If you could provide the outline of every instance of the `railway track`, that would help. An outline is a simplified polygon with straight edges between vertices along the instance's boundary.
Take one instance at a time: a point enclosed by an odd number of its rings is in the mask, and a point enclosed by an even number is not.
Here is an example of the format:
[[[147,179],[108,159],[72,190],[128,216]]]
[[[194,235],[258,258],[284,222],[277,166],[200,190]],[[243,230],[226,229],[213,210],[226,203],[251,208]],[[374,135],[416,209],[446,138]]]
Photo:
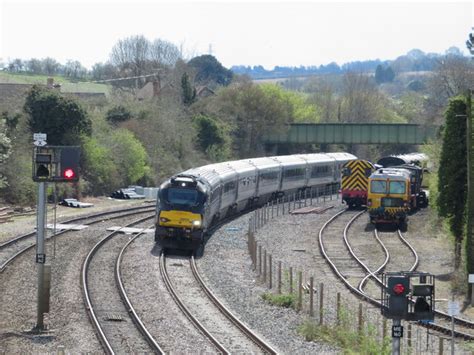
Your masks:
[[[213,345],[217,351],[224,354],[245,353],[258,353],[277,354],[275,350],[235,317],[215,296],[205,284],[199,273],[194,257],[175,259],[171,267],[167,266],[166,256],[163,252],[160,257],[160,272],[168,290],[181,310],[199,330]]]
[[[368,279],[372,278],[382,287],[382,280],[376,275],[386,267],[390,258],[389,252],[376,231],[374,231],[376,239],[384,251],[385,255],[385,261],[374,270],[368,267],[354,252],[352,247],[348,241],[347,232],[352,224],[363,212],[356,213],[352,213],[347,210],[342,210],[331,217],[323,226],[319,232],[319,243],[321,253],[336,275],[353,294],[379,308],[381,307],[381,303],[379,299],[366,293],[363,288]],[[447,320],[451,320],[450,316],[443,312],[436,311],[436,315],[443,318],[442,322],[432,323],[418,322],[419,325],[436,330],[444,334],[451,335],[451,327],[443,325]],[[461,331],[457,329],[454,333],[455,336],[466,340],[474,340],[474,335],[467,332],[474,327],[474,322],[455,317],[454,320],[457,325],[465,328]],[[333,222],[339,219],[345,224],[342,240],[344,242],[339,242],[333,238],[330,243],[324,240],[324,236],[325,232],[332,228],[336,228]],[[415,270],[418,264],[419,259],[415,250],[402,235],[400,231],[398,231],[399,238],[412,252],[414,256],[414,262],[409,271]],[[356,286],[353,279],[361,278],[359,273],[355,275],[349,271],[354,269],[355,261],[359,270],[363,269],[365,274]]]
[[[90,250],[83,263],[81,274],[81,280],[85,306],[100,342],[105,352],[109,354],[122,353],[144,353],[151,352],[160,354],[164,353],[156,341],[143,324],[128,297],[123,285],[120,265],[124,251],[138,235],[129,240],[127,235],[119,234],[121,231],[115,231],[103,238]],[[139,219],[127,225],[127,227],[135,226],[151,219],[155,216],[151,215]]]
[[[18,257],[32,248],[36,245],[36,232],[34,231],[13,238],[0,244],[0,273],[4,271],[6,267]],[[154,206],[147,205],[149,206],[143,206],[116,210],[98,213],[75,218],[60,222],[63,224],[80,223],[88,226],[100,223],[109,220],[118,219],[131,216],[138,214],[155,211]],[[47,240],[68,232],[68,230],[63,230],[47,238]]]

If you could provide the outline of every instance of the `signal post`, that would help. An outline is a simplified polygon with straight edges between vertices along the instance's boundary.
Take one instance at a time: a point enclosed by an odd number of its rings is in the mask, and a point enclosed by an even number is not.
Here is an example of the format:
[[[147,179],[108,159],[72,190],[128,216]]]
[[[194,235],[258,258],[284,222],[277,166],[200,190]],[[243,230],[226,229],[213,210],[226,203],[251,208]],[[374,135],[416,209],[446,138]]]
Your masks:
[[[434,320],[435,305],[434,288],[434,278],[432,274],[417,272],[394,272],[382,274],[382,281],[384,285],[382,288],[382,306],[381,310],[383,315],[388,318],[393,320],[392,331],[392,354],[396,355],[400,355],[400,340],[403,336],[403,327],[401,323],[402,320],[415,321],[421,320],[426,321],[430,321]]]
[[[44,322],[44,314],[49,312],[50,287],[51,275],[51,265],[46,264],[45,233],[46,215],[46,188],[48,182],[74,182],[79,180],[79,163],[80,151],[78,146],[48,146],[46,142],[46,134],[40,133],[35,133],[33,137],[35,146],[33,153],[33,181],[38,182],[37,221],[36,254],[36,263],[38,267],[37,318],[36,324],[32,331],[36,333],[47,331]]]

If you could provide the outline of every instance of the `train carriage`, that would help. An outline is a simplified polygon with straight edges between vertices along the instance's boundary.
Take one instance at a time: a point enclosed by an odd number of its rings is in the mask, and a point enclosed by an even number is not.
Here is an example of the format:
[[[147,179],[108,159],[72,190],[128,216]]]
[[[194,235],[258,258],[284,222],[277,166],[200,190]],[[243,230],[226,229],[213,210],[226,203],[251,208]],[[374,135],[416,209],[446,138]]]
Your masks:
[[[172,177],[161,185],[158,193],[156,219],[155,239],[162,247],[197,250],[203,243],[205,234],[217,221],[250,208],[261,206],[271,200],[283,195],[316,187],[334,186],[340,184],[340,170],[347,161],[357,159],[353,155],[346,153],[330,153],[328,154],[314,154],[268,157],[219,163],[191,169]]]

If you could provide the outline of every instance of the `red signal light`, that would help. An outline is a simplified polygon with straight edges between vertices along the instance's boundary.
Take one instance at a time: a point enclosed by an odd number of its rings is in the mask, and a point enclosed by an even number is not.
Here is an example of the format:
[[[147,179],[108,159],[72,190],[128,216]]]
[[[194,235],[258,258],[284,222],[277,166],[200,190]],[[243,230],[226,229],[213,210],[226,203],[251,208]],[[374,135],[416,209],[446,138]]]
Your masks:
[[[403,294],[405,290],[405,286],[403,284],[399,283],[397,284],[395,284],[392,289],[394,293],[394,294],[399,295]]]
[[[73,169],[72,168],[69,168],[65,169],[63,173],[63,177],[67,179],[73,179],[75,177],[75,173]]]

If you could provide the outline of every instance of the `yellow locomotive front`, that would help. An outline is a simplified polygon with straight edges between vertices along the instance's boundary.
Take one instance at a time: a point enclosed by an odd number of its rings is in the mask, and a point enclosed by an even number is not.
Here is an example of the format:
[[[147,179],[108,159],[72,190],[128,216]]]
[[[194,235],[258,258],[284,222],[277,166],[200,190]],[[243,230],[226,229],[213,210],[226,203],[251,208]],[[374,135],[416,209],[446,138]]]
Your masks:
[[[406,222],[408,213],[410,209],[410,176],[409,172],[403,169],[379,169],[369,177],[369,183],[368,200],[367,204],[371,223],[377,224],[381,223],[396,224],[399,226],[404,226]]]
[[[203,218],[206,199],[206,195],[202,187],[194,177],[177,175],[161,185],[158,195],[155,229],[155,241],[159,243],[163,248],[174,248],[196,250],[203,244],[206,224]]]

